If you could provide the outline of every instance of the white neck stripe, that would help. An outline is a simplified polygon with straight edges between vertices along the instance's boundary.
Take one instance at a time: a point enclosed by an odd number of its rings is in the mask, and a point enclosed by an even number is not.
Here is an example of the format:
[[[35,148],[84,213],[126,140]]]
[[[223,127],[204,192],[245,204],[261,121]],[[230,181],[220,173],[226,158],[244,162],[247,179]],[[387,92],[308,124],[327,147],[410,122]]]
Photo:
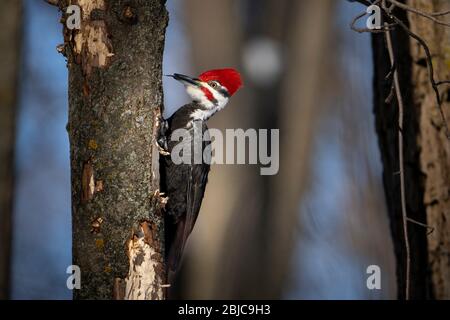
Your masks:
[[[191,96],[192,100],[195,101],[205,109],[200,109],[196,110],[190,115],[192,119],[196,120],[200,120],[204,121],[208,119],[215,113],[223,109],[227,103],[229,99],[221,94],[216,90],[212,88],[206,83],[202,83],[212,94],[217,103],[214,103],[209,100],[201,89],[195,86],[190,85],[186,85],[186,90],[189,96]]]

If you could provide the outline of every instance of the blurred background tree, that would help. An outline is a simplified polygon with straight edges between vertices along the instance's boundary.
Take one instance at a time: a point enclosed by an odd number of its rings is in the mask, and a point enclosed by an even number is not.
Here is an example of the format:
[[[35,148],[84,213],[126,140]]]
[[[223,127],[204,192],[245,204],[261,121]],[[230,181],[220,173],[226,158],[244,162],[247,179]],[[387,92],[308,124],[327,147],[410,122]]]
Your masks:
[[[254,166],[224,166],[213,168],[199,220],[192,238],[185,264],[184,275],[180,282],[180,297],[205,298],[387,298],[396,296],[393,281],[393,258],[390,239],[380,179],[380,166],[371,110],[371,58],[369,37],[356,35],[347,27],[351,17],[361,9],[358,5],[332,1],[209,1],[184,1],[181,8],[175,7],[172,12],[184,22],[194,69],[199,71],[218,66],[240,66],[244,73],[245,87],[226,109],[209,121],[214,128],[281,128],[280,171],[275,177],[260,176]],[[365,288],[366,268],[370,264],[379,264],[383,271],[383,292],[369,291]]]

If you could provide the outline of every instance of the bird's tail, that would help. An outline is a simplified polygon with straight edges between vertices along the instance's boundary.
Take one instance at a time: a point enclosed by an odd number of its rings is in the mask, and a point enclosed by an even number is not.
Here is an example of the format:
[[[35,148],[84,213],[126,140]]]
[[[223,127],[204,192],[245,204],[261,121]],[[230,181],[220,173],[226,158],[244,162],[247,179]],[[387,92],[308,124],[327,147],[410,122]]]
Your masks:
[[[187,238],[185,230],[185,220],[181,219],[176,225],[169,226],[175,229],[168,232],[170,237],[169,242],[167,260],[167,271],[168,283],[172,284],[178,271],[182,257],[183,252]]]

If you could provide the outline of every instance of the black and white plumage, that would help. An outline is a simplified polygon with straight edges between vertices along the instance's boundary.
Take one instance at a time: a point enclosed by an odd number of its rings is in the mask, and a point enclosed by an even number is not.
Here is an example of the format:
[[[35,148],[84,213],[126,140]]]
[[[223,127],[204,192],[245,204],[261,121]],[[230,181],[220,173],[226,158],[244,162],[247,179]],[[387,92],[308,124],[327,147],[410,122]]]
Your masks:
[[[166,259],[169,284],[178,270],[186,242],[192,231],[200,210],[202,201],[204,196],[210,168],[209,161],[204,161],[211,158],[210,140],[202,138],[208,134],[206,122],[212,115],[224,108],[230,98],[239,88],[242,84],[239,73],[233,69],[218,69],[204,72],[195,79],[181,74],[170,75],[185,85],[187,93],[191,96],[193,102],[185,105],[180,108],[170,117],[162,122],[159,143],[166,152],[161,158],[161,189],[169,198],[165,208]],[[180,142],[182,147],[188,145],[187,149],[191,150],[190,161],[177,164],[173,162],[172,157],[175,147],[180,151]],[[172,139],[176,129],[185,129],[189,138],[180,140]],[[194,141],[201,149],[194,147]],[[201,151],[200,157],[195,156]],[[200,140],[196,140],[200,136]]]
[[[177,272],[182,253],[188,237],[191,233],[198,216],[204,195],[210,167],[209,163],[203,162],[199,164],[195,164],[193,158],[190,164],[183,163],[179,164],[173,163],[170,155],[161,158],[161,171],[162,191],[170,198],[165,207],[166,213],[166,248],[168,248],[167,257],[168,269],[172,272]],[[189,134],[194,136],[194,127],[201,128],[202,134],[206,133],[208,129],[206,123],[201,120],[193,120],[189,115],[200,107],[195,103],[182,106],[175,115],[166,120],[167,129],[166,133],[167,141],[167,152],[172,153],[174,146],[178,144],[178,141],[171,141],[171,135],[176,129],[185,128],[189,129]],[[202,146],[202,152],[209,146],[210,141],[203,141]],[[191,144],[192,149],[193,139],[184,141],[183,143]],[[192,159],[195,153],[192,150]]]

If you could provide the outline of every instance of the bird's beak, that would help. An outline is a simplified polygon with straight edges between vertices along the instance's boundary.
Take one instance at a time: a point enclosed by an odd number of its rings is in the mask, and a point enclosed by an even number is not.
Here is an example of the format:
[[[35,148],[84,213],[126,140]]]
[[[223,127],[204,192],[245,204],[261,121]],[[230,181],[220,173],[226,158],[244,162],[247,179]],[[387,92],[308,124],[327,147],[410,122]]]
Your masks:
[[[192,78],[188,76],[181,74],[175,73],[172,75],[166,75],[173,78],[181,82],[185,85],[201,86],[201,82],[200,80],[196,78]]]

